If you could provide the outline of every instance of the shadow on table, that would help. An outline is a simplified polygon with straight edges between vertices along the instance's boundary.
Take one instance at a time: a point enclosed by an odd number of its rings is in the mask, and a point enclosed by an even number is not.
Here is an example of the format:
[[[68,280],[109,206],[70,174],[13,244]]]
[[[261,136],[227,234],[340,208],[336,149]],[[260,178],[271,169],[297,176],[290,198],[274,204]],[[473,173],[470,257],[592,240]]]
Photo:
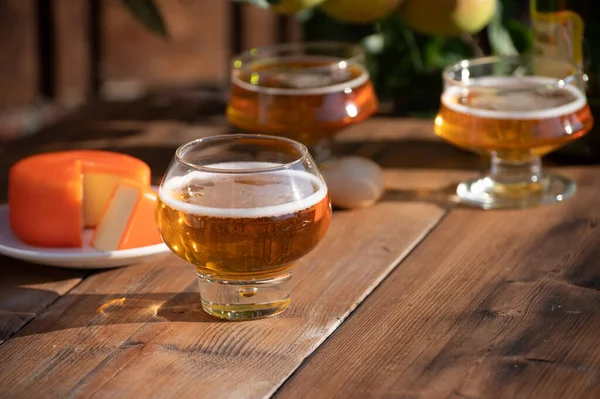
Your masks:
[[[466,179],[473,178],[489,167],[489,159],[485,157],[455,147],[438,139],[433,137],[420,139],[415,138],[394,140],[363,140],[343,141],[335,144],[335,150],[336,154],[355,154],[369,158],[373,160],[383,167],[386,174],[386,190],[381,201],[406,202],[423,202],[432,203],[446,209],[458,206],[462,206],[456,194],[456,189],[459,183]]]
[[[135,323],[190,322],[223,322],[223,320],[210,316],[201,309],[199,292],[190,290],[180,292],[164,293],[90,294],[68,293],[61,297],[46,310],[15,334],[15,330],[10,322],[11,317],[19,316],[22,312],[14,312],[0,307],[0,337],[8,338],[14,334],[20,336],[35,335],[55,331],[86,327],[91,327]],[[57,295],[56,292],[23,287],[19,287],[16,295],[21,296],[38,297],[48,295]],[[193,286],[198,286],[195,280]]]
[[[86,275],[86,271],[39,266],[9,258],[0,256],[0,343],[7,339],[42,312],[59,298],[63,292],[67,291],[75,285]]]
[[[431,189],[427,188],[402,190],[398,189],[387,189],[381,199],[381,201],[400,202],[422,202],[434,204],[444,209],[454,208],[460,206],[464,206],[456,194],[456,189],[459,183],[460,182],[452,182],[440,188]]]
[[[434,137],[433,139],[414,139],[382,140],[364,140],[342,141],[335,143],[333,151],[337,154],[360,155],[375,161],[385,168],[431,169],[476,170],[487,167],[489,161],[485,158],[473,153],[456,148]]]
[[[25,136],[13,141],[0,143],[0,166],[7,167],[26,156],[42,152],[73,149],[101,149],[122,151],[123,147],[135,146],[148,135],[148,130],[155,125],[178,127],[194,126],[196,130],[211,132],[218,128],[222,130],[227,130],[225,117],[226,101],[222,88],[214,87],[190,87],[186,89],[177,88],[147,93],[142,97],[129,100],[93,100],[44,127],[33,135]],[[175,142],[166,153],[169,160],[178,145],[188,140],[188,135],[184,135],[177,144],[178,136],[163,129],[149,140]]]
[[[91,326],[131,323],[184,322],[218,322],[222,320],[207,315],[201,308],[198,284],[192,273],[189,285],[177,292],[160,292],[156,293],[134,292],[108,294],[78,293],[78,285],[82,279],[101,271],[69,269],[36,265],[0,256],[0,344],[14,335],[31,335],[60,330]]]

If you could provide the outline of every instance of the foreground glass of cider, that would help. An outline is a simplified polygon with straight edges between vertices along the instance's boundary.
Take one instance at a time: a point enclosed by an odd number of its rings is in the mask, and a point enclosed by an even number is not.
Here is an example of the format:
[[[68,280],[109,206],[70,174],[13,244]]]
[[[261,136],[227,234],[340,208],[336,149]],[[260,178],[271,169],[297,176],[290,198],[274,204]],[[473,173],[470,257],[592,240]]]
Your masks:
[[[157,203],[157,221],[163,240],[176,255],[195,265],[199,279],[202,306],[207,313],[224,319],[237,320],[252,319],[275,315],[285,310],[290,305],[292,268],[297,261],[314,249],[324,236],[329,226],[332,212],[327,188],[314,161],[304,145],[286,138],[246,134],[205,137],[179,147],[160,185]]]
[[[269,134],[291,138],[307,145],[318,163],[331,157],[331,142],[335,134],[347,126],[361,122],[376,112],[378,101],[365,64],[365,52],[362,47],[346,43],[330,42],[311,42],[307,43],[293,43],[253,49],[234,57],[232,64],[232,89],[227,111],[228,120],[233,125],[248,132]]]
[[[522,208],[561,201],[575,193],[577,185],[569,179],[558,175],[546,173],[542,170],[540,157],[551,152],[584,135],[591,129],[593,122],[584,91],[586,76],[576,65],[562,60],[545,58],[533,55],[488,57],[462,61],[446,68],[443,74],[445,88],[441,98],[441,107],[435,121],[435,133],[443,139],[458,147],[491,156],[491,170],[485,176],[458,184],[457,195],[466,203],[487,209],[498,208]]]

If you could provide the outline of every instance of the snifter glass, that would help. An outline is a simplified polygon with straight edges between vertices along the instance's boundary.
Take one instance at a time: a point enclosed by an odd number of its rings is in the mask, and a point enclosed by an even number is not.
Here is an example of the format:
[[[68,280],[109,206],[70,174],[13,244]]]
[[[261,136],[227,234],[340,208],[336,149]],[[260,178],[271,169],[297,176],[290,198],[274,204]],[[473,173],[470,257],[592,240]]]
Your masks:
[[[199,279],[202,306],[207,313],[224,319],[237,320],[251,319],[275,315],[285,310],[290,303],[292,268],[297,261],[314,249],[324,236],[331,220],[331,207],[327,188],[313,159],[304,145],[289,139],[264,135],[233,134],[197,139],[178,148],[160,186],[157,204],[157,222],[164,241],[175,254],[195,265]]]
[[[441,106],[435,121],[434,129],[436,134],[453,145],[491,157],[491,169],[485,176],[458,184],[457,194],[464,202],[484,208],[521,208],[560,201],[574,194],[576,190],[575,183],[568,178],[542,171],[541,157],[586,134],[593,126],[593,119],[587,104],[585,93],[586,76],[577,65],[557,59],[551,59],[533,55],[486,57],[462,61],[445,69],[443,76],[445,87],[441,99]]]
[[[269,134],[291,138],[307,145],[318,163],[331,157],[331,142],[335,134],[347,126],[361,122],[376,112],[378,103],[365,63],[365,51],[361,46],[339,42],[307,42],[303,43],[292,43],[252,49],[233,58],[231,77],[232,89],[227,111],[228,120],[234,126],[248,132]]]

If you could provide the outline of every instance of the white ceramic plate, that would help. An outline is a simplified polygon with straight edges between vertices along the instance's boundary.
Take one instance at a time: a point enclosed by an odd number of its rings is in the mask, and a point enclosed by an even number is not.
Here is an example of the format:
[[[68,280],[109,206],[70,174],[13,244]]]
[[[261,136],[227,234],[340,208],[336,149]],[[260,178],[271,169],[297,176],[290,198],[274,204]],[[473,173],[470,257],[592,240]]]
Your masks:
[[[87,244],[92,239],[93,230],[89,229],[84,230],[83,235],[84,246],[80,248],[44,248],[32,246],[22,243],[11,230],[9,220],[8,205],[0,206],[0,254],[33,263],[70,268],[85,269],[112,268],[131,264],[143,261],[160,254],[169,252],[169,248],[163,243],[155,245],[126,250],[108,251],[99,251]],[[3,262],[0,256],[0,264]]]

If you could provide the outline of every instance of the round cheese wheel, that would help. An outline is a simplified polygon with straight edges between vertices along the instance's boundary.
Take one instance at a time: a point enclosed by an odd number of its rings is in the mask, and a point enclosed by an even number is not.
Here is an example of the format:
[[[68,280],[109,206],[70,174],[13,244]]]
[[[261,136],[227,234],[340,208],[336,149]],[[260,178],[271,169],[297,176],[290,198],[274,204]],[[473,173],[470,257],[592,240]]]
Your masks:
[[[94,227],[98,224],[114,190],[121,180],[126,178],[146,185],[150,185],[150,167],[140,160],[125,154],[103,151],[80,150],[39,154],[19,161],[10,169],[8,192],[10,227],[20,240],[31,245],[43,247],[82,247],[82,230],[84,226]]]

